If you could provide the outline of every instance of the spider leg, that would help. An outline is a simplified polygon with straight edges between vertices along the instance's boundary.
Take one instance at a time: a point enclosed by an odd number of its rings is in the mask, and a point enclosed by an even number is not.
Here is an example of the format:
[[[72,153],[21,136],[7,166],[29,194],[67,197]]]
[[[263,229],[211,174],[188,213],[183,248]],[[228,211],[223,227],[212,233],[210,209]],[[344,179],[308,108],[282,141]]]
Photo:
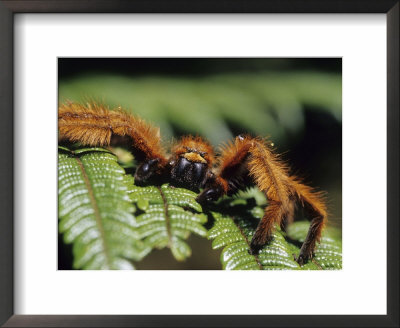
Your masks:
[[[250,254],[257,254],[260,249],[267,243],[269,243],[272,239],[272,234],[274,230],[276,225],[280,225],[281,229],[285,231],[288,224],[292,222],[294,217],[295,205],[294,201],[291,201],[286,204],[286,206],[282,206],[282,203],[278,200],[268,199],[268,205],[265,209],[264,215],[260,221],[251,242],[250,247],[251,245]]]
[[[207,197],[208,195],[217,196],[234,194],[241,189],[245,189],[248,185],[246,178],[250,178],[266,196],[268,203],[263,216],[257,227],[250,244],[250,254],[257,254],[262,247],[272,239],[274,229],[278,224],[284,231],[287,224],[293,221],[296,202],[300,202],[312,218],[309,230],[305,241],[301,248],[297,261],[301,265],[307,262],[313,255],[316,242],[319,241],[326,217],[325,205],[319,193],[315,193],[311,188],[301,183],[289,175],[289,167],[280,160],[278,155],[274,154],[270,147],[264,139],[247,136],[240,136],[224,147],[219,160],[219,174],[206,187],[202,194],[198,196],[199,201],[218,197]]]
[[[264,245],[272,240],[272,234],[276,222],[280,222],[285,214],[280,202],[270,200],[267,208],[266,206],[265,212],[263,217],[260,221],[254,234],[250,244],[250,248],[249,253],[255,255],[253,254],[257,254]]]
[[[326,206],[323,200],[323,193],[313,192],[312,188],[301,183],[293,179],[292,185],[299,200],[303,205],[308,214],[311,219],[310,226],[305,240],[301,248],[297,261],[301,266],[313,257],[316,243],[320,241],[322,232],[327,220],[327,213]]]
[[[110,110],[105,106],[94,103],[90,103],[83,105],[76,103],[67,102],[59,106],[58,116],[59,136],[60,140],[66,140],[72,142],[78,142],[84,145],[93,146],[108,146],[116,144],[124,146],[130,150],[138,162],[142,163],[137,170],[135,177],[137,182],[142,182],[146,180],[151,176],[157,174],[162,174],[168,164],[163,147],[162,148],[159,129],[149,124],[143,120],[120,109]]]
[[[212,172],[208,172],[208,177],[206,178],[205,185],[205,189],[197,196],[196,201],[202,204],[209,202],[218,200],[221,197],[225,194],[226,194],[228,189],[227,185],[227,181],[222,178],[215,176]]]
[[[223,147],[219,161],[219,171],[214,180],[207,184],[205,189],[198,197],[199,202],[200,201],[217,199],[224,194],[232,195],[238,191],[248,187],[249,183],[256,183],[260,190],[264,192],[268,200],[268,206],[266,207],[264,216],[260,221],[250,244],[250,254],[256,254],[272,238],[272,234],[276,224],[284,226],[288,222],[292,220],[294,209],[294,204],[291,200],[288,193],[286,169],[271,153],[261,139],[255,138],[248,136],[238,136],[234,141],[229,143]]]
[[[250,144],[241,142],[243,137],[239,136],[233,141],[224,146],[218,163],[219,170],[217,174],[210,172],[204,184],[205,187],[202,193],[195,199],[200,203],[215,201],[225,194],[232,195],[247,184],[245,184],[245,179],[248,175],[247,164]]]
[[[327,217],[326,207],[321,193],[314,192],[312,188],[303,184],[294,176],[290,176],[288,168],[269,148],[267,144],[261,140],[256,138],[253,145],[250,149],[252,156],[249,162],[250,173],[260,189],[266,194],[269,204],[265,210],[265,214],[256,230],[251,243],[251,251],[255,251],[271,238],[273,230],[276,224],[284,227],[286,223],[293,220],[295,206],[296,202],[300,203],[306,210],[308,216],[312,218],[306,238],[301,248],[297,261],[301,266],[313,257],[316,243],[320,241],[321,234]]]
[[[157,158],[153,158],[143,162],[137,168],[134,176],[136,184],[141,184],[144,182],[148,181],[152,176],[157,175],[159,175],[163,172],[156,172],[158,171],[162,171],[158,165],[161,159]]]
[[[249,136],[238,136],[233,143],[230,143],[224,147],[220,160],[220,177],[227,181],[228,189],[226,194],[233,194],[241,189],[245,189],[248,185],[249,180],[255,183],[262,192],[266,195],[268,202],[264,215],[259,224],[252,239],[250,252],[254,254],[258,252],[265,244],[271,240],[273,231],[276,224],[284,226],[286,222],[291,222],[294,210],[294,203],[289,191],[287,168],[269,148],[263,139],[257,138],[253,138]]]
[[[295,204],[296,206],[295,202],[290,202],[288,205],[287,211],[287,215],[282,217],[282,219],[280,222],[280,227],[282,231],[286,232],[287,226],[291,224],[294,220],[294,215],[296,207]]]

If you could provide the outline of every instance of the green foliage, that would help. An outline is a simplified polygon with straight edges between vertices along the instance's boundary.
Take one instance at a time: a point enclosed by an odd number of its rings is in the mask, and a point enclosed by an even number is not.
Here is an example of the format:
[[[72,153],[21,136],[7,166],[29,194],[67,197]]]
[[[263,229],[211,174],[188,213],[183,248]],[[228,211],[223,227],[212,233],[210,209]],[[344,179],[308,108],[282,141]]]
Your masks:
[[[231,270],[259,270],[290,269],[294,270],[341,269],[342,262],[341,251],[341,244],[338,237],[338,233],[333,229],[329,229],[325,232],[320,245],[317,246],[314,259],[302,267],[293,259],[299,255],[299,247],[304,240],[309,227],[309,222],[295,222],[289,226],[287,235],[277,228],[273,235],[273,240],[260,251],[258,255],[249,255],[249,245],[263,211],[247,201],[243,199],[237,199],[233,201],[228,199],[220,204],[220,213],[212,211],[211,213],[214,220],[214,226],[209,230],[208,238],[213,240],[212,245],[213,249],[223,248],[221,255],[221,261],[224,269]]]
[[[297,222],[289,226],[287,234],[277,229],[272,242],[261,250],[260,254],[253,256],[248,253],[250,240],[263,213],[265,198],[261,192],[254,188],[240,193],[234,198],[226,198],[204,209],[195,201],[196,193],[180,188],[175,188],[168,185],[139,187],[135,185],[133,177],[125,172],[118,162],[116,156],[103,148],[79,148],[72,150],[59,146],[59,232],[63,234],[64,243],[73,245],[74,269],[134,269],[132,261],[140,261],[154,249],[168,247],[177,261],[186,260],[191,254],[191,249],[185,240],[192,233],[211,239],[213,249],[223,248],[221,256],[222,267],[227,270],[292,269],[341,269],[342,263],[340,233],[333,229],[327,229],[316,251],[314,260],[301,267],[294,260],[307,233],[309,222]]]
[[[139,236],[143,239],[146,246],[159,249],[168,246],[176,260],[182,261],[191,255],[191,249],[185,241],[191,232],[203,237],[207,235],[207,230],[202,225],[208,221],[204,214],[195,213],[192,211],[201,212],[202,208],[195,200],[196,194],[186,189],[170,187],[167,183],[159,187],[152,186],[144,187],[132,186],[129,191],[131,200],[144,212],[137,216],[137,220]]]
[[[135,208],[130,201],[127,191],[130,186],[124,178],[125,172],[117,163],[115,156],[106,150],[98,148],[85,148],[71,151],[66,148],[59,148],[58,179],[59,206],[58,210],[59,216],[59,232],[63,234],[64,243],[73,243],[74,269],[133,269],[132,260],[139,261],[151,250],[139,240],[135,219],[132,214]]]
[[[284,143],[288,135],[301,131],[304,127],[304,106],[311,106],[316,109],[323,110],[341,121],[341,76],[336,74],[315,72],[275,72],[261,71],[256,73],[237,73],[208,75],[204,77],[132,77],[103,74],[94,74],[61,81],[59,85],[59,97],[62,102],[67,99],[79,102],[86,102],[88,97],[105,102],[112,107],[122,106],[161,127],[161,133],[166,140],[171,139],[175,131],[203,135],[215,145],[230,139],[237,130],[263,136],[267,134],[276,142]]]

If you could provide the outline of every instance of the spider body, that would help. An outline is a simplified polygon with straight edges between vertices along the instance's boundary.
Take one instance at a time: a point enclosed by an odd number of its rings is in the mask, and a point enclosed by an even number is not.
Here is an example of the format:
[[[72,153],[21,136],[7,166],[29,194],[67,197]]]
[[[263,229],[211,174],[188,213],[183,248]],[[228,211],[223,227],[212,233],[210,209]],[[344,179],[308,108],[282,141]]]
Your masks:
[[[272,149],[265,139],[243,135],[237,137],[232,141],[223,146],[217,159],[212,146],[201,137],[186,136],[177,141],[171,149],[171,155],[167,156],[162,146],[159,130],[140,119],[121,110],[109,110],[103,106],[91,103],[86,106],[74,103],[66,103],[59,106],[59,135],[61,139],[93,146],[107,146],[122,143],[128,143],[128,147],[140,163],[135,174],[136,183],[144,183],[154,177],[159,177],[165,179],[175,186],[180,186],[197,191],[203,189],[196,199],[201,203],[218,200],[223,195],[232,195],[254,183],[266,196],[268,204],[251,241],[249,253],[255,254],[271,240],[275,225],[280,225],[283,230],[293,219],[296,206],[301,205],[312,219],[309,230],[296,261],[301,265],[312,258],[316,244],[320,239],[327,215],[325,204],[321,193],[314,192],[312,188],[302,183],[296,176],[290,175],[289,168]]]

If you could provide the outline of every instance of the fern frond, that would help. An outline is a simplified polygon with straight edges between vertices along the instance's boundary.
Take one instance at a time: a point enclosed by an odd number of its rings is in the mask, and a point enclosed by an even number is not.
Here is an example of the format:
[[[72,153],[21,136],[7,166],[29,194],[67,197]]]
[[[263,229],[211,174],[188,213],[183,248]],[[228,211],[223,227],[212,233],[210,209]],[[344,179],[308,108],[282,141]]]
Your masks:
[[[85,148],[72,151],[64,147],[59,147],[58,180],[59,186],[58,190],[59,198],[59,232],[63,234],[64,243],[73,243],[74,269],[134,269],[131,260],[139,261],[151,250],[139,240],[133,213],[135,209],[130,201],[127,191],[130,186],[123,169],[117,164],[116,157],[106,150],[99,148]]]
[[[255,209],[261,209],[258,207],[249,207],[245,205],[246,200],[242,199],[237,199],[233,202],[228,203],[233,207],[223,213],[210,212],[215,221],[213,226],[208,233],[208,238],[212,240],[212,245],[213,249],[223,248],[221,255],[221,262],[224,270],[273,270],[277,269],[282,270],[286,269],[295,270],[340,269],[342,264],[341,247],[340,241],[327,233],[322,237],[321,244],[316,247],[315,258],[304,266],[300,267],[294,259],[299,253],[299,247],[304,240],[308,230],[309,222],[296,222],[290,225],[290,229],[288,233],[289,239],[278,227],[274,233],[272,241],[261,250],[258,255],[249,255],[250,242],[257,226],[258,220],[258,216],[263,212]]]
[[[159,187],[153,186],[144,187],[132,186],[129,191],[131,199],[144,213],[137,216],[137,221],[139,236],[143,239],[146,246],[153,248],[159,248],[169,247],[174,257],[180,261],[184,260],[191,255],[191,250],[185,241],[191,232],[204,237],[208,234],[203,224],[207,222],[207,217],[201,213],[195,213],[192,211],[201,212],[202,208],[195,200],[196,194],[186,189],[170,187],[167,183]]]

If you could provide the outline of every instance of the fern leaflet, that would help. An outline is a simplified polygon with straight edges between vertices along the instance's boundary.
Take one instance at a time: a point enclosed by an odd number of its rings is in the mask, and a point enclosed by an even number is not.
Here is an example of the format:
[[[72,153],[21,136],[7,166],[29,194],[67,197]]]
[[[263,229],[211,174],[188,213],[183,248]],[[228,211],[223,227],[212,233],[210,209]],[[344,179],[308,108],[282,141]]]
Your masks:
[[[127,195],[128,185],[124,170],[117,164],[116,157],[106,150],[99,148],[85,148],[72,151],[64,147],[59,147],[58,180],[59,186],[58,190],[59,196],[59,232],[63,234],[64,243],[73,243],[73,267],[77,269],[134,269],[131,260],[139,261],[151,250],[138,239],[135,219],[132,213],[135,209]]]
[[[175,259],[180,261],[184,260],[191,255],[191,250],[185,241],[191,232],[201,236],[207,236],[207,231],[203,225],[208,220],[204,214],[192,212],[201,212],[202,208],[195,200],[196,194],[188,190],[181,188],[174,188],[166,184],[159,187],[153,186],[144,187],[132,186],[129,192],[131,199],[143,213],[137,216],[137,223],[140,238],[144,239],[146,246],[153,248],[159,248],[169,247]]]

